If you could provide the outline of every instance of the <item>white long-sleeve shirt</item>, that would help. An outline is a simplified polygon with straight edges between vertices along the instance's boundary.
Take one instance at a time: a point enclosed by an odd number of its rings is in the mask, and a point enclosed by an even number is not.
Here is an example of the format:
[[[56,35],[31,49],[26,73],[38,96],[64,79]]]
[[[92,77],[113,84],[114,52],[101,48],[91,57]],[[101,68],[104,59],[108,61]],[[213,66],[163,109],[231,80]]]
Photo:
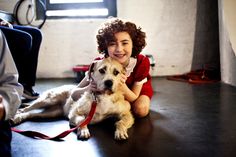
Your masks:
[[[7,120],[13,117],[21,103],[21,97],[23,92],[23,88],[21,84],[18,83],[18,73],[16,67],[9,49],[5,38],[3,34],[0,29],[0,95],[2,95],[3,99],[3,103],[5,110],[5,120]]]

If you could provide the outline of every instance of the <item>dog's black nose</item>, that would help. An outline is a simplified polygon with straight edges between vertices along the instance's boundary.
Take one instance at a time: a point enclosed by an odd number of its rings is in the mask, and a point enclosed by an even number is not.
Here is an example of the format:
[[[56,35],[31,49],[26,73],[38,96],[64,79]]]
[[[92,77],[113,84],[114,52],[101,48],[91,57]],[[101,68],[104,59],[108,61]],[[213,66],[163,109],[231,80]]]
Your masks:
[[[113,81],[111,80],[106,80],[104,83],[105,87],[109,89],[111,89],[113,84]]]

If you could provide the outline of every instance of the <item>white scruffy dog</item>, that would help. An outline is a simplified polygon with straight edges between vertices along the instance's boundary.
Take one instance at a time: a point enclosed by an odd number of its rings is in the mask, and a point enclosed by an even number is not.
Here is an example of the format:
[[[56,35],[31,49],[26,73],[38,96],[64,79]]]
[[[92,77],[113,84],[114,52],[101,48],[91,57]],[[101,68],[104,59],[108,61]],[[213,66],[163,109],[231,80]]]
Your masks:
[[[121,78],[121,74],[125,72],[123,66],[116,61],[108,57],[102,60],[100,60],[92,64],[90,68],[89,73],[90,77],[94,80],[97,85],[98,89],[105,92],[99,93],[93,93],[90,91],[85,92],[78,101],[73,101],[71,97],[71,92],[77,86],[71,85],[66,85],[62,86],[46,91],[36,100],[29,106],[25,108],[17,110],[19,111],[12,120],[13,124],[19,124],[24,121],[31,119],[48,118],[53,118],[57,117],[64,116],[69,119],[70,124],[77,126],[85,119],[89,112],[91,108],[92,103],[94,100],[94,96],[96,99],[97,105],[95,113],[90,123],[95,123],[99,122],[108,117],[117,117],[118,119],[115,124],[116,128],[115,135],[115,139],[120,140],[128,138],[127,130],[133,125],[134,119],[131,113],[131,107],[129,102],[125,100],[122,91],[119,90],[119,82]],[[86,125],[82,128],[78,128],[77,133],[79,138],[84,138],[86,139],[90,137],[90,133]],[[41,112],[30,112],[36,109],[45,109]]]

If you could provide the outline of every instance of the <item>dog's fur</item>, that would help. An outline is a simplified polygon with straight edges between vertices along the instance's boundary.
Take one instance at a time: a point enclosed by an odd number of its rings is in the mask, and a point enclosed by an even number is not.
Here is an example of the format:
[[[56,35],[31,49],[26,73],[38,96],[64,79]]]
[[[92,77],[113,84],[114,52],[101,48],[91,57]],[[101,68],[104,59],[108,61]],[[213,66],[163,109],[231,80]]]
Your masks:
[[[125,72],[123,66],[116,61],[110,58],[106,58],[93,63],[89,71],[90,76],[96,83],[98,89],[105,92],[99,93],[95,93],[96,98],[97,102],[97,107],[94,115],[90,123],[97,123],[110,116],[114,116],[118,118],[115,124],[116,128],[115,133],[115,139],[119,140],[128,138],[127,130],[133,125],[134,119],[130,111],[131,107],[129,102],[125,100],[121,90],[119,90],[118,82],[120,81],[120,74]],[[77,86],[73,85],[65,85],[47,91],[45,92],[29,106],[23,109],[19,109],[17,113],[12,121],[15,125],[27,120],[35,118],[53,118],[61,116],[64,116],[69,119],[70,124],[75,126],[81,123],[86,117],[91,109],[91,105],[94,100],[94,94],[90,91],[86,91],[81,97],[78,101],[73,101],[71,97],[71,92]],[[90,133],[86,125],[85,127],[77,129],[78,138],[82,138],[86,139],[90,137]],[[36,109],[45,109],[41,112],[30,112]]]

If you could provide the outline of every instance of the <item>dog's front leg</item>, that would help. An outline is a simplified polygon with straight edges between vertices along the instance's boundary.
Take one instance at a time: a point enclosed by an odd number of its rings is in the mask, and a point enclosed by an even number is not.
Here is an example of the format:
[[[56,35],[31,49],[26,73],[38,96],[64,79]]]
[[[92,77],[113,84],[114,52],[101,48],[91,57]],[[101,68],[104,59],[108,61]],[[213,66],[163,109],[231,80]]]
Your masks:
[[[77,130],[77,137],[80,139],[88,139],[90,137],[90,133],[88,127],[87,129],[87,125],[86,125],[82,127],[79,127]],[[70,125],[76,126],[81,124],[85,119],[85,117],[83,116],[77,116],[79,115],[70,117]]]
[[[77,137],[80,139],[86,139],[90,138],[90,133],[88,127],[87,129],[87,125],[81,128],[78,128],[77,131]]]
[[[71,111],[68,116],[70,124],[70,125],[74,126],[78,126],[79,125],[85,120],[85,116],[79,115],[75,112],[74,113],[72,109],[72,113]],[[80,139],[88,139],[90,137],[90,133],[88,127],[87,129],[87,125],[86,125],[82,127],[79,127],[77,130],[77,137]]]
[[[129,112],[126,113],[119,116],[120,120],[115,123],[116,126],[115,137],[116,140],[123,140],[128,139],[128,135],[127,131],[129,127],[130,128],[133,125],[134,121],[134,119],[131,113]]]

